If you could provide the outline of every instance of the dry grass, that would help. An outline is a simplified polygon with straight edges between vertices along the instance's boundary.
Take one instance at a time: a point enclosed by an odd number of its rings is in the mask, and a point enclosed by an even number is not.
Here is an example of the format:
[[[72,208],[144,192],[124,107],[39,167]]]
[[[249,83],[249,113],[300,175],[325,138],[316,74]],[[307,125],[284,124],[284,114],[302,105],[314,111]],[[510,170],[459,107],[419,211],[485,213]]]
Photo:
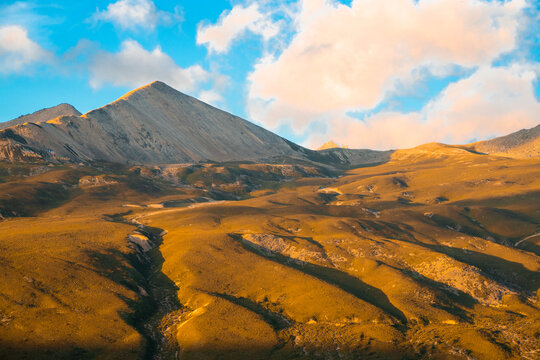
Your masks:
[[[147,180],[120,173],[116,175],[120,182],[92,187],[78,186],[79,179],[91,177],[96,169],[53,167],[32,177],[30,172],[15,172],[9,166],[10,181],[1,184],[0,205],[6,218],[0,222],[0,359],[69,359],[132,359],[145,355],[146,341],[138,330],[139,319],[151,310],[141,290],[145,285],[140,266],[126,240],[127,236],[136,226],[106,221],[106,215],[126,211],[123,204],[137,200],[148,200],[155,196],[142,194],[136,189]]]
[[[152,254],[162,281],[177,291],[179,306],[162,319],[162,331],[185,359],[306,358],[385,359],[419,358],[534,359],[538,357],[540,320],[538,305],[540,237],[530,236],[540,231],[540,160],[515,160],[477,155],[461,148],[430,144],[418,149],[399,151],[385,164],[351,170],[338,179],[306,178],[272,184],[253,191],[242,201],[192,203],[225,194],[203,184],[198,188],[184,186],[176,189],[161,178],[116,169],[105,171],[104,176],[73,187],[65,199],[52,205],[34,206],[37,217],[4,220],[0,225],[0,269],[4,275],[0,291],[0,315],[7,319],[0,324],[0,338],[9,348],[35,355],[37,348],[52,351],[42,357],[91,358],[132,358],[144,355],[144,341],[132,316],[144,316],[143,302],[137,286],[147,281],[134,266],[125,237],[134,226],[103,221],[104,214],[118,214],[167,231],[160,249]],[[257,166],[212,167],[212,176],[236,176],[234,172],[248,169],[255,179]],[[94,170],[85,170],[75,177],[100,175]],[[16,190],[25,184],[2,184]],[[156,204],[164,203],[174,207],[160,209]],[[198,171],[196,176],[205,177],[205,171]],[[41,183],[54,183],[51,177]],[[139,205],[125,209],[124,204]]]
[[[128,250],[125,245],[125,236],[131,230],[129,226],[122,226],[91,217],[53,218],[27,218],[5,220],[0,227],[1,248],[0,257],[0,267],[2,274],[0,293],[0,315],[3,319],[0,328],[0,357],[5,359],[34,358],[86,358],[113,359],[119,358],[132,359],[142,348],[143,342],[138,332],[125,321],[132,311],[129,304],[137,301],[137,272],[129,263],[125,255]]]
[[[536,292],[540,284],[538,246],[534,238],[514,246],[520,240],[538,231],[540,223],[540,160],[520,161],[476,155],[458,148],[432,147],[436,149],[397,152],[391,161],[383,165],[353,170],[339,180],[309,179],[289,183],[274,192],[258,191],[252,199],[177,210],[149,211],[144,220],[168,231],[161,249],[165,260],[163,272],[179,286],[178,298],[184,306],[176,323],[178,344],[193,358],[220,357],[225,353],[241,359],[232,349],[252,349],[264,357],[327,356],[401,358],[405,353],[412,357],[459,358],[497,359],[533,357],[537,348],[540,323]],[[276,328],[260,308],[282,317],[291,325],[283,328]],[[246,312],[252,312],[252,320],[246,322]],[[232,334],[235,340],[234,346],[227,341]]]

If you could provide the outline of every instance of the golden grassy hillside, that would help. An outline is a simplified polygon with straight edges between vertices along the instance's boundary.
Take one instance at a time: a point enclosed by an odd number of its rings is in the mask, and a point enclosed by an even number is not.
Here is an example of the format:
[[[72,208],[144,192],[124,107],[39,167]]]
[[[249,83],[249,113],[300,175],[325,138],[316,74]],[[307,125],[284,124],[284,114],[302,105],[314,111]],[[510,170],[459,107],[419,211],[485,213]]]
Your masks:
[[[123,206],[126,202],[149,201],[161,195],[164,200],[173,193],[175,198],[194,198],[196,193],[171,189],[162,183],[146,179],[118,169],[94,169],[71,166],[11,165],[3,164],[4,176],[0,185],[0,310],[0,359],[128,359],[143,358],[153,351],[153,340],[143,326],[155,312],[156,302],[148,295],[149,289],[148,272],[154,268],[138,257],[134,246],[125,238],[138,228],[133,224],[121,223],[112,214],[129,211]]]
[[[459,148],[433,144],[416,149],[396,152],[392,160],[383,165],[352,170],[339,179],[305,179],[286,184],[276,191],[255,191],[251,199],[172,210],[148,211],[140,217],[148,223],[167,230],[161,250],[164,258],[163,272],[176,284],[181,308],[176,314],[173,332],[185,358],[221,358],[226,354],[233,358],[258,355],[263,358],[328,357],[360,358],[394,358],[413,357],[499,359],[537,357],[540,323],[536,291],[540,286],[538,248],[539,236],[530,236],[540,231],[540,160],[519,161],[478,155]]]
[[[59,168],[17,180],[7,177],[1,189],[26,197],[22,204],[33,204],[34,211],[21,207],[25,217],[7,218],[0,223],[0,269],[5,280],[0,285],[0,356],[35,358],[278,359],[312,358],[333,359],[538,359],[540,344],[539,276],[540,262],[540,159],[517,160],[477,154],[460,147],[430,144],[415,149],[398,151],[384,164],[350,170],[339,177],[306,177],[305,173],[267,178],[274,169],[252,165],[206,166],[185,170]],[[68,194],[59,202],[41,201],[41,191],[29,196],[24,185],[64,184]],[[237,177],[244,186],[241,192],[222,186]],[[0,196],[0,206],[5,213],[18,203]]]

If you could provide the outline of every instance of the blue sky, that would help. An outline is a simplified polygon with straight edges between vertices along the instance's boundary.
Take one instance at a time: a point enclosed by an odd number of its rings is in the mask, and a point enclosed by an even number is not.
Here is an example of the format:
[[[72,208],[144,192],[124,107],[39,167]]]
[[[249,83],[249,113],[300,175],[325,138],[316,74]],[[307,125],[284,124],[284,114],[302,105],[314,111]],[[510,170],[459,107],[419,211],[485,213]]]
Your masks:
[[[84,112],[109,103],[130,90],[155,80],[161,80],[180,90],[261,125],[303,145],[315,147],[331,139],[349,147],[382,149],[409,147],[432,141],[461,143],[488,138],[538,124],[540,120],[540,82],[539,2],[535,1],[431,0],[368,0],[340,1],[334,0],[194,1],[139,0],[43,1],[3,2],[0,7],[0,122],[66,101]]]

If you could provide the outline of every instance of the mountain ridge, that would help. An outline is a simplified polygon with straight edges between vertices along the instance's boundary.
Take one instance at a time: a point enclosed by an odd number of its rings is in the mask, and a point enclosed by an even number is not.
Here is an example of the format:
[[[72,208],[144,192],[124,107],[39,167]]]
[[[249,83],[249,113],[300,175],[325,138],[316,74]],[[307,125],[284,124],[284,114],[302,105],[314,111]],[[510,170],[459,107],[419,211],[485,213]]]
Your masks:
[[[478,142],[473,144],[475,150],[484,153],[495,155],[506,156],[516,158],[528,158],[540,156],[540,125],[529,129],[523,129],[510,134],[485,141]]]
[[[395,150],[383,151],[335,147],[333,142],[326,144],[331,148],[315,150],[307,149],[242,118],[238,117],[176,90],[161,81],[155,81],[127,93],[111,103],[82,114],[69,104],[63,104],[20,117],[6,123],[10,127],[0,127],[0,159],[13,162],[36,161],[59,162],[81,162],[102,161],[132,164],[161,164],[238,161],[277,162],[314,162],[333,167],[348,168],[361,165],[382,163],[390,160]],[[464,149],[492,155],[523,158],[540,156],[540,125],[535,128],[522,130],[512,134],[491,140],[460,146]]]
[[[4,140],[4,150],[7,146],[19,148],[19,153],[33,152],[35,156],[47,159],[73,161],[103,160],[115,162],[170,163],[206,161],[223,161],[240,159],[249,160],[258,160],[268,156],[294,156],[299,152],[291,148],[284,139],[252,123],[213,107],[187,95],[181,93],[161,82],[154,82],[130,92],[113,102],[79,116],[65,115],[34,124],[16,125],[0,134],[0,138]],[[10,156],[4,154],[4,158],[17,158],[17,153]],[[90,139],[88,133],[93,135]]]
[[[246,120],[209,105],[195,98],[177,91],[163,82],[156,81],[131,91],[111,103],[78,116],[72,115],[62,115],[42,122],[18,124],[0,131],[0,159],[13,162],[28,161],[73,162],[102,161],[137,164],[159,164],[192,163],[210,161],[254,161],[275,163],[286,162],[314,162],[333,167],[349,167],[362,164],[379,163],[389,159],[389,151],[333,149],[318,152],[298,145]]]
[[[0,130],[27,122],[38,123],[50,120],[56,118],[60,116],[69,115],[80,116],[81,114],[75,107],[67,103],[62,103],[52,107],[42,109],[30,114],[22,115],[14,119],[4,122],[0,122]]]

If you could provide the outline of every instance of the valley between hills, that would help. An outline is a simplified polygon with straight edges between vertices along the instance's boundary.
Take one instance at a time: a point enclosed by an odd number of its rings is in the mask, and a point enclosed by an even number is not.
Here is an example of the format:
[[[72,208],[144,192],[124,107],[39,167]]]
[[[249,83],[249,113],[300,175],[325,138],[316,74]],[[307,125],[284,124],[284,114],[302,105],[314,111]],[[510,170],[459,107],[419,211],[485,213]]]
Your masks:
[[[540,186],[539,127],[481,143],[456,146],[432,143],[409,149],[383,152],[335,148],[316,151],[303,148],[265,130],[173,90],[162,83],[152,83],[98,110],[81,115],[73,107],[63,106],[69,114],[20,119],[0,132],[0,359],[540,359]],[[174,131],[176,125],[191,132]],[[100,134],[95,142],[87,134]]]

